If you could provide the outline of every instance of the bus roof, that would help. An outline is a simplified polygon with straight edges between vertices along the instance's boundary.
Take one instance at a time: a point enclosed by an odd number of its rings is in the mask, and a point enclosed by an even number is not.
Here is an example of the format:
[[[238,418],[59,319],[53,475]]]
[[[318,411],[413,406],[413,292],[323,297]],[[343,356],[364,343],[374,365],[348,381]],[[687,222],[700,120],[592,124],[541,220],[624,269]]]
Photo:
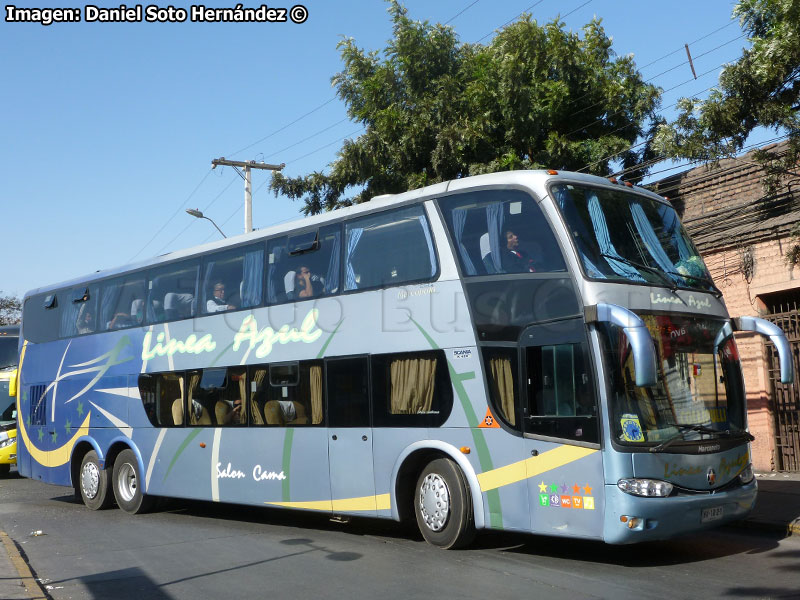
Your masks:
[[[501,185],[527,187],[532,189],[542,197],[546,194],[546,185],[554,181],[581,183],[598,186],[620,188],[646,195],[652,199],[668,204],[663,197],[641,187],[628,188],[603,177],[576,172],[539,170],[517,170],[477,175],[438,183],[397,194],[379,195],[367,202],[308,217],[301,218],[204,244],[183,249],[117,267],[101,270],[79,277],[29,290],[23,298],[81,283],[86,283],[145,268],[189,257],[270,238],[283,233],[321,225],[350,217],[377,211],[390,207],[422,201],[448,193]]]

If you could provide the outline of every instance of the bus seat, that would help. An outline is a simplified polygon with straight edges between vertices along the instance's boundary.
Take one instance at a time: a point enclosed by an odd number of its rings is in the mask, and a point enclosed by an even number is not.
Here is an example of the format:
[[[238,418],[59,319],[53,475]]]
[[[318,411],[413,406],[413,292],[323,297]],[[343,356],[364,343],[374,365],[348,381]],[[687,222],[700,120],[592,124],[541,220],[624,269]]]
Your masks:
[[[273,400],[267,402],[264,407],[264,414],[267,425],[295,425],[308,424],[308,419],[305,408],[300,402],[291,401],[286,403],[292,407],[288,410],[278,401]],[[295,417],[287,420],[287,417]]]
[[[195,400],[192,400],[192,409],[189,415],[189,424],[194,425],[212,425],[211,417],[207,408]]]
[[[132,322],[136,324],[140,324],[143,322],[144,312],[144,299],[134,299],[131,304],[131,308],[130,315]]]
[[[294,299],[294,292],[296,276],[296,271],[292,270],[288,271],[284,277],[284,285],[287,299]]]
[[[194,295],[187,293],[180,293],[170,292],[164,295],[164,310],[166,319],[170,320],[189,317],[193,314],[194,300]]]
[[[488,231],[481,236],[479,242],[482,261],[487,274],[495,274],[497,271],[494,265],[491,252],[489,237]]]
[[[232,402],[222,400],[218,400],[215,404],[215,416],[217,425],[228,424],[229,416],[233,409]]]
[[[182,399],[179,398],[173,401],[172,407],[173,425],[183,425],[183,413],[184,415]]]

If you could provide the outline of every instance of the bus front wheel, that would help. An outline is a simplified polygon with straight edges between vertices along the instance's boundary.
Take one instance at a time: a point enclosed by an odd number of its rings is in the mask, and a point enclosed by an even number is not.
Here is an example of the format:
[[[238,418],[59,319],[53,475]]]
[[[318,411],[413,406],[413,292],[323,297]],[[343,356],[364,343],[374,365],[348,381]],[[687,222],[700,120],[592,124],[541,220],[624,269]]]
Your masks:
[[[471,496],[464,475],[456,464],[450,458],[439,458],[429,463],[419,476],[414,496],[414,507],[418,526],[425,540],[433,545],[446,549],[465,547],[471,542],[475,534]]]
[[[118,506],[127,513],[136,514],[147,512],[152,506],[153,497],[143,494],[141,474],[135,453],[131,449],[126,449],[119,454],[114,464],[113,475],[113,488]]]
[[[93,510],[101,510],[109,507],[113,499],[108,488],[108,471],[101,468],[96,452],[92,450],[84,454],[79,473],[78,488],[83,502],[87,507]]]

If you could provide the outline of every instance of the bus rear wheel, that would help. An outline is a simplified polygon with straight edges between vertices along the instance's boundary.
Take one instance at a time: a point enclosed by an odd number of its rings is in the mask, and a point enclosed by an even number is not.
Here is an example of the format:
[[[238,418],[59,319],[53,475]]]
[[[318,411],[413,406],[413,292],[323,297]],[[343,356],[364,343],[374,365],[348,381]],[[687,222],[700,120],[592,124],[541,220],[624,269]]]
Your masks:
[[[425,540],[433,545],[446,549],[460,548],[470,544],[475,534],[471,496],[464,475],[453,460],[446,458],[439,458],[429,463],[419,476],[414,496],[414,507],[418,526]]]
[[[78,488],[83,503],[89,508],[93,510],[100,510],[108,508],[111,505],[113,498],[108,489],[108,471],[101,468],[96,452],[92,450],[84,455],[79,472],[78,483]]]
[[[127,513],[138,514],[146,512],[152,507],[153,497],[144,494],[142,488],[142,481],[137,458],[133,450],[127,449],[120,452],[115,461],[112,476],[114,493],[118,506]]]

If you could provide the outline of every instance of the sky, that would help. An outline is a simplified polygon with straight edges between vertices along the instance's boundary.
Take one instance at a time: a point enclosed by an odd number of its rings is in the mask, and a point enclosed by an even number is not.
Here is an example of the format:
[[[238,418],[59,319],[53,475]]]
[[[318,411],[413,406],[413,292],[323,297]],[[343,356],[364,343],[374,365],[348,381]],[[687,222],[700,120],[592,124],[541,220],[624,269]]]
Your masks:
[[[244,232],[244,182],[231,167],[211,169],[212,158],[287,163],[283,173],[290,177],[328,169],[344,139],[356,137],[363,128],[348,119],[345,105],[336,97],[330,78],[342,69],[337,43],[348,36],[365,50],[382,50],[392,33],[384,0],[302,0],[307,10],[306,22],[262,23],[113,23],[93,22],[41,24],[0,21],[0,54],[3,58],[0,103],[0,210],[2,216],[0,293],[21,296],[31,289],[219,239],[213,224],[184,213],[187,208],[199,208],[230,237]],[[623,0],[405,0],[410,18],[450,24],[463,42],[488,43],[497,30],[527,10],[542,24],[560,15],[569,29],[578,30],[595,16],[600,17],[618,55],[632,54],[644,77],[665,90],[662,103],[666,117],[674,114],[670,106],[681,96],[704,97],[717,81],[723,64],[734,61],[748,43],[737,22],[730,19],[734,2],[723,0],[651,2]],[[253,225],[257,229],[299,218],[301,203],[268,192],[269,172],[253,170]],[[44,4],[21,1],[14,5],[29,8],[71,7],[85,9],[82,2]],[[693,80],[683,44],[690,46],[698,79]],[[234,1],[210,0],[205,7],[232,8]],[[667,161],[656,166],[654,172],[675,167]],[[295,5],[288,2],[268,6],[290,9]],[[102,7],[118,7],[120,3],[96,3]]]

